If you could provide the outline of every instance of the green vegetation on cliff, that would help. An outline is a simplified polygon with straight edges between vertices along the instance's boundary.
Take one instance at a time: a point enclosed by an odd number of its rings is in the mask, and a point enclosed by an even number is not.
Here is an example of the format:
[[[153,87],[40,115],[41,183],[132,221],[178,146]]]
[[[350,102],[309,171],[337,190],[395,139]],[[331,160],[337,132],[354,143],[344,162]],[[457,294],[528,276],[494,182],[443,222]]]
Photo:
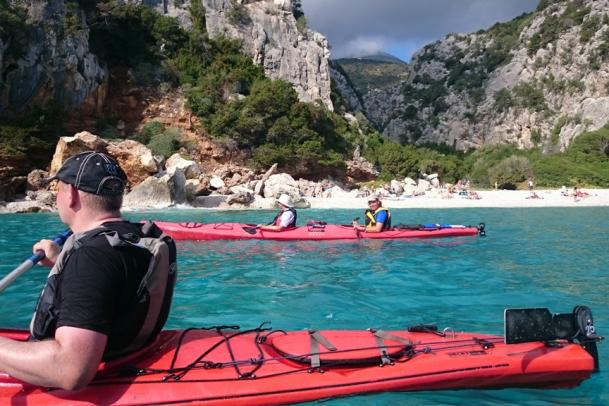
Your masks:
[[[351,58],[338,59],[333,62],[335,66],[339,66],[344,73],[349,79],[355,90],[360,95],[364,95],[371,90],[376,89],[385,89],[396,85],[407,78],[409,72],[407,64],[396,59],[381,56],[377,57]]]
[[[363,154],[365,158],[379,166],[381,170],[379,180],[402,179],[407,176],[416,180],[421,173],[437,173],[443,182],[453,182],[467,175],[463,170],[463,154],[453,150],[448,147],[431,145],[424,147],[417,147],[413,145],[402,145],[377,135],[370,135],[367,140],[366,146]]]
[[[190,32],[183,31],[174,19],[160,15],[147,7],[123,3],[112,8],[97,9],[104,22],[91,31],[91,41],[100,56],[111,65],[130,67],[136,73],[146,71],[157,77],[157,81],[170,81],[187,89],[188,105],[203,123],[203,131],[217,139],[233,140],[240,148],[251,151],[251,164],[262,169],[277,161],[282,169],[296,176],[321,177],[329,173],[340,174],[344,169],[344,160],[356,135],[345,119],[319,105],[299,102],[296,92],[288,82],[267,79],[261,67],[253,64],[250,58],[242,53],[240,42],[224,37],[210,38],[204,30],[204,11],[197,6],[190,9],[195,24]],[[150,138],[148,145],[164,151],[164,156],[179,145],[158,135],[156,145],[152,145],[155,138]],[[240,23],[244,23],[243,8],[233,1],[230,15]],[[158,145],[160,139],[167,142]],[[152,79],[144,83],[155,83]]]
[[[473,182],[480,187],[492,187],[496,181],[501,189],[515,189],[522,185],[528,178],[532,177],[536,179],[536,184],[541,187],[559,187],[563,185],[572,186],[576,185],[585,186],[609,187],[609,124],[597,131],[586,132],[577,137],[569,147],[564,152],[556,154],[543,154],[539,148],[528,150],[521,150],[511,145],[489,145],[467,154],[464,161],[465,171]]]

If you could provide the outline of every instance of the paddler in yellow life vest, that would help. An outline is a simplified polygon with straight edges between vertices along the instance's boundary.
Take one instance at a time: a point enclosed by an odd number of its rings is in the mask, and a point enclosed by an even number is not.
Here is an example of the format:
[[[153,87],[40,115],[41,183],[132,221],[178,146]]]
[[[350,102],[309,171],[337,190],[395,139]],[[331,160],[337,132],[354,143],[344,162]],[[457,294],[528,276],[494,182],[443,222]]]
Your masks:
[[[365,226],[359,224],[356,219],[353,222],[353,227],[359,231],[372,232],[379,232],[391,229],[391,214],[387,208],[382,207],[382,203],[377,195],[373,195],[368,200],[368,208],[365,213]]]

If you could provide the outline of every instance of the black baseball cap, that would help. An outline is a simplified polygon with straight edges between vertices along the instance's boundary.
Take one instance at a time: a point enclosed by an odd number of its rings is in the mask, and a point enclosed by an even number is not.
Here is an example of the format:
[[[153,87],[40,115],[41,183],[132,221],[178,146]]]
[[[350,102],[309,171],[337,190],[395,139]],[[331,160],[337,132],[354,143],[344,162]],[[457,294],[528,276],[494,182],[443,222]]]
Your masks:
[[[50,180],[56,179],[71,185],[80,190],[97,195],[114,196],[122,195],[124,191],[127,180],[125,173],[114,158],[107,154],[91,151],[80,153],[69,158],[65,161],[59,170]]]

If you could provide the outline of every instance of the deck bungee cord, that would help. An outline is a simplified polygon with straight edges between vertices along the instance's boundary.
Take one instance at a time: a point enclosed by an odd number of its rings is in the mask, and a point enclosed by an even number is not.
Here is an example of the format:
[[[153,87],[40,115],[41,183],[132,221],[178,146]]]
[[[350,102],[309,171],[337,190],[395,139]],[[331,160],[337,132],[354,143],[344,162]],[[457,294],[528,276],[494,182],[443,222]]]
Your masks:
[[[291,361],[303,364],[303,358],[333,354],[346,354],[369,350],[378,350],[380,346],[364,346],[338,350],[340,349],[281,356],[265,357],[260,345],[265,343],[270,335],[282,333],[287,334],[284,330],[275,330],[269,327],[262,327],[269,322],[264,322],[258,327],[247,330],[239,331],[231,335],[226,335],[224,330],[240,330],[238,325],[228,325],[194,328],[187,329],[181,332],[169,368],[163,369],[138,368],[130,364],[119,374],[123,376],[134,375],[142,376],[164,374],[160,381],[181,380],[191,371],[197,369],[217,369],[231,367],[235,367],[236,377],[232,378],[201,380],[196,381],[205,382],[250,379],[260,379],[299,372],[324,372],[322,367],[313,368],[309,365],[298,370],[262,376],[254,374],[263,364],[272,362]],[[381,367],[398,362],[406,362],[417,354],[430,354],[436,351],[474,347],[486,350],[494,347],[494,344],[503,342],[503,338],[499,337],[491,338],[480,338],[474,337],[466,339],[448,339],[451,341],[437,341],[415,342],[403,345],[389,344],[383,345],[388,349],[399,350],[400,357],[396,358],[390,357],[392,363],[383,363],[382,357],[379,353],[377,365]],[[183,342],[189,333],[197,330],[217,332],[219,340],[186,365],[181,367],[176,366]],[[237,337],[254,333],[252,338],[259,352],[258,358],[250,358],[243,360],[235,359],[231,346],[231,340]],[[205,361],[204,357],[223,344],[226,345],[232,360],[222,361]],[[370,367],[371,363],[358,364],[356,359],[351,364],[344,361],[324,361],[323,366],[328,367],[363,368]],[[254,366],[253,370],[246,372],[240,370],[239,366]],[[371,333],[379,330],[369,329]],[[266,335],[260,334],[267,331]]]

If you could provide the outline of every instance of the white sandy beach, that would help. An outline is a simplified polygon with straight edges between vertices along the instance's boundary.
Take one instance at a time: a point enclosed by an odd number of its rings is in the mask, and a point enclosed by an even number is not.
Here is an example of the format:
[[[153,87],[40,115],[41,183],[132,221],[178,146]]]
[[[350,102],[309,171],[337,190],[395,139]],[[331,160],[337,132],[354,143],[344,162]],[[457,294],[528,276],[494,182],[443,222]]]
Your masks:
[[[531,196],[531,192],[522,190],[516,191],[505,190],[493,191],[478,191],[478,195],[482,198],[476,200],[465,198],[452,193],[451,198],[443,198],[436,194],[428,194],[414,197],[402,198],[387,198],[383,200],[383,206],[390,208],[490,208],[496,207],[503,208],[530,207],[576,207],[609,206],[609,189],[583,189],[589,196],[576,199],[572,196],[562,196],[560,190],[534,190],[540,198],[526,198]],[[334,198],[307,198],[311,208],[363,208],[367,206],[366,198],[338,197]]]

